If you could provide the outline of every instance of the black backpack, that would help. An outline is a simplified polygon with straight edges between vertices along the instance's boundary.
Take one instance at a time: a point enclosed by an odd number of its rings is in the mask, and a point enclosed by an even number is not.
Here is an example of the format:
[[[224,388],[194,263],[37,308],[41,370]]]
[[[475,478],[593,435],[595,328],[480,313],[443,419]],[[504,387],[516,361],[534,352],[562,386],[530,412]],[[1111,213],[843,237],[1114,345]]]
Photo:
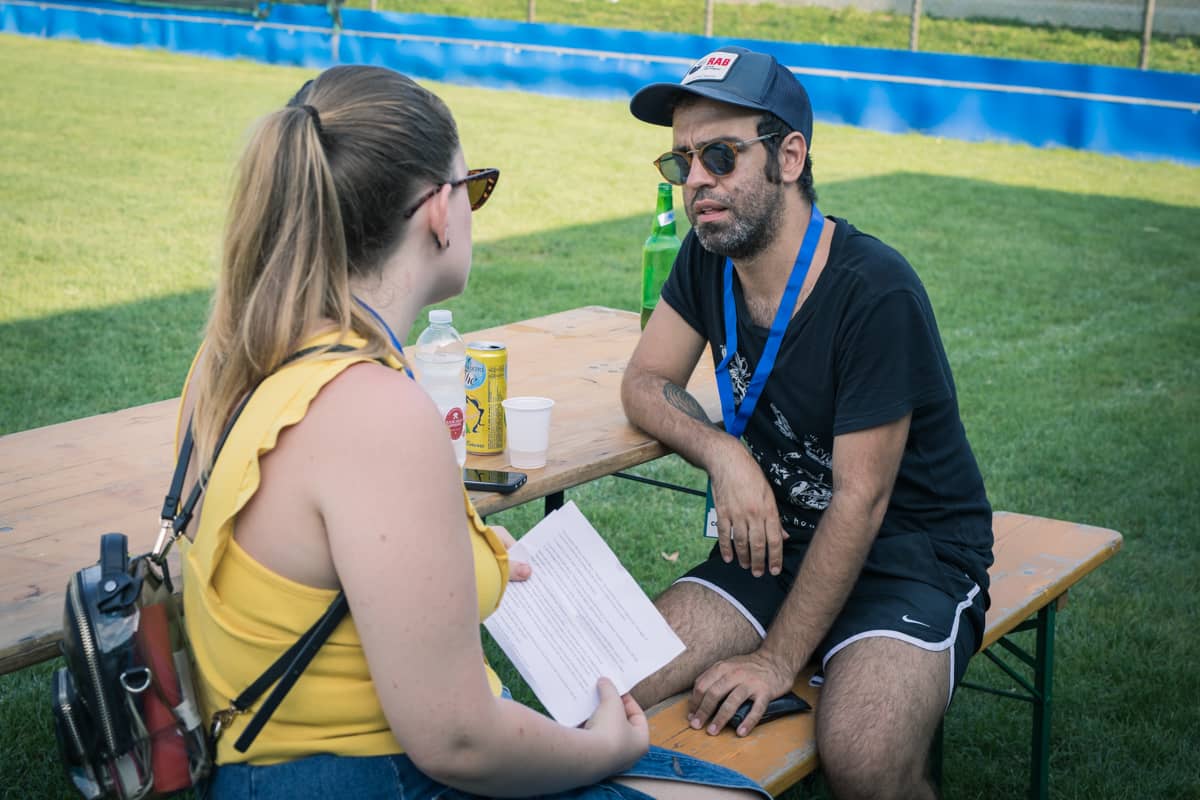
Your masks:
[[[181,507],[181,491],[193,448],[192,430],[189,425],[163,507],[159,535],[153,551],[130,559],[126,535],[108,532],[101,537],[99,562],[75,572],[67,586],[61,647],[66,664],[52,675],[52,703],[58,747],[69,777],[85,799],[139,800],[164,797],[197,784],[212,771],[215,739],[233,717],[246,712],[274,684],[274,688],[233,746],[244,753],[309,662],[349,609],[342,591],[310,629],[227,708],[214,712],[212,728],[206,731],[198,701],[182,615],[182,599],[173,589],[166,557],[172,542],[184,533],[212,467],[201,476]],[[217,445],[213,464],[253,391],[238,404]],[[320,348],[307,348],[286,359],[281,366]],[[350,351],[350,347],[339,345],[327,349],[337,352]]]
[[[125,534],[109,533],[101,536],[100,561],[73,574],[67,587],[61,648],[67,665],[53,674],[53,706],[59,750],[75,788],[86,798],[136,798],[162,796],[191,786],[206,776],[211,766],[210,750],[192,680],[190,658],[183,636],[180,601],[148,555],[130,560]]]

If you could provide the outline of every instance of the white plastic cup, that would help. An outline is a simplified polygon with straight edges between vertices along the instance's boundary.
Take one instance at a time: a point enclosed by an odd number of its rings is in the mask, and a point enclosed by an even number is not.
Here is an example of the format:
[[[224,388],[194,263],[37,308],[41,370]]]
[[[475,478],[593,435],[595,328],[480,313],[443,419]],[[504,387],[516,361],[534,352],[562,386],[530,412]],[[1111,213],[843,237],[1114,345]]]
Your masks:
[[[507,430],[507,455],[509,466],[520,469],[533,469],[545,467],[548,448],[551,412],[555,402],[550,398],[527,396],[508,398],[502,402]]]

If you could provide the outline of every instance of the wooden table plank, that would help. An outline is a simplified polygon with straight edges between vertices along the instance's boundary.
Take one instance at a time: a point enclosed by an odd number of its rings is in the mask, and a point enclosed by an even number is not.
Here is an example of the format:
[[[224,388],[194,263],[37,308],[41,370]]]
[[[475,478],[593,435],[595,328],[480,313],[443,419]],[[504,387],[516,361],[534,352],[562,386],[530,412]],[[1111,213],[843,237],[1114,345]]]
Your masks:
[[[508,396],[539,395],[555,399],[546,468],[527,470],[528,482],[514,494],[471,493],[481,513],[488,514],[533,500],[662,456],[668,451],[658,442],[629,425],[620,404],[619,391],[623,371],[641,333],[637,314],[600,307],[586,307],[478,332],[465,337],[469,340],[501,340],[508,348]],[[711,359],[703,355],[689,386],[714,421],[721,418]],[[506,469],[507,462],[503,455],[469,456],[468,465],[488,469]]]
[[[170,479],[177,400],[173,399],[0,437],[0,675],[55,655],[65,586],[71,572],[97,560],[99,534],[118,530],[129,535],[131,553],[149,550],[157,534],[160,505]],[[509,347],[509,395],[536,394],[555,398],[547,466],[528,472],[529,482],[515,494],[471,493],[480,511],[489,514],[549,495],[664,455],[664,447],[629,425],[620,406],[619,387],[623,371],[640,335],[638,314],[600,307],[587,307],[466,334],[466,340],[499,340]],[[704,356],[691,386],[714,420],[720,417],[711,360]],[[479,468],[504,469],[505,456],[469,456],[468,464]]]

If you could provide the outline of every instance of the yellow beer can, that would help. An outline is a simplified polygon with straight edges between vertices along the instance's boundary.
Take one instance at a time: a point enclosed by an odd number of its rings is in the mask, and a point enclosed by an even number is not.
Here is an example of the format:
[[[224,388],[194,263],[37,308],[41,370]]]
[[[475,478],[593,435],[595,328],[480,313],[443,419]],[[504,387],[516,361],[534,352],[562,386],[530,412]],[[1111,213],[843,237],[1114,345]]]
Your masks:
[[[476,454],[494,454],[505,450],[506,437],[505,419],[502,404],[507,395],[507,349],[503,343],[487,341],[468,342],[465,375],[466,405],[466,444],[468,452]]]

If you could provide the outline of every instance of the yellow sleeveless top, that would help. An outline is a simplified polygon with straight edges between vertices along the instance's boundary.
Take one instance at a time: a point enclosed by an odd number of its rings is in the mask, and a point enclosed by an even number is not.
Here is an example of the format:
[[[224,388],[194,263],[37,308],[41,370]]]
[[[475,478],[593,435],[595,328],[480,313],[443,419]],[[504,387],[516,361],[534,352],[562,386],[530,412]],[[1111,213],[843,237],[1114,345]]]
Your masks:
[[[253,682],[324,613],[337,592],[303,585],[270,571],[247,554],[233,537],[238,514],[260,486],[259,458],[274,448],[281,430],[300,421],[319,390],[349,366],[369,359],[348,352],[344,358],[297,362],[284,367],[258,386],[225,444],[208,483],[193,542],[182,547],[185,623],[198,674],[197,681],[207,721]],[[371,756],[403,752],[389,728],[374,687],[353,620],[348,614],[324,644],[244,755],[232,746],[258,706],[239,716],[223,731],[217,746],[216,763],[271,764],[320,753],[354,756]],[[480,620],[499,605],[508,577],[507,553],[502,543],[476,512],[464,490],[464,508],[472,541]],[[501,682],[488,665],[484,665],[493,694],[500,695]],[[336,339],[330,334],[307,344],[326,344]],[[363,340],[350,337],[345,344],[361,345]],[[390,358],[389,367],[402,368],[399,362]]]

